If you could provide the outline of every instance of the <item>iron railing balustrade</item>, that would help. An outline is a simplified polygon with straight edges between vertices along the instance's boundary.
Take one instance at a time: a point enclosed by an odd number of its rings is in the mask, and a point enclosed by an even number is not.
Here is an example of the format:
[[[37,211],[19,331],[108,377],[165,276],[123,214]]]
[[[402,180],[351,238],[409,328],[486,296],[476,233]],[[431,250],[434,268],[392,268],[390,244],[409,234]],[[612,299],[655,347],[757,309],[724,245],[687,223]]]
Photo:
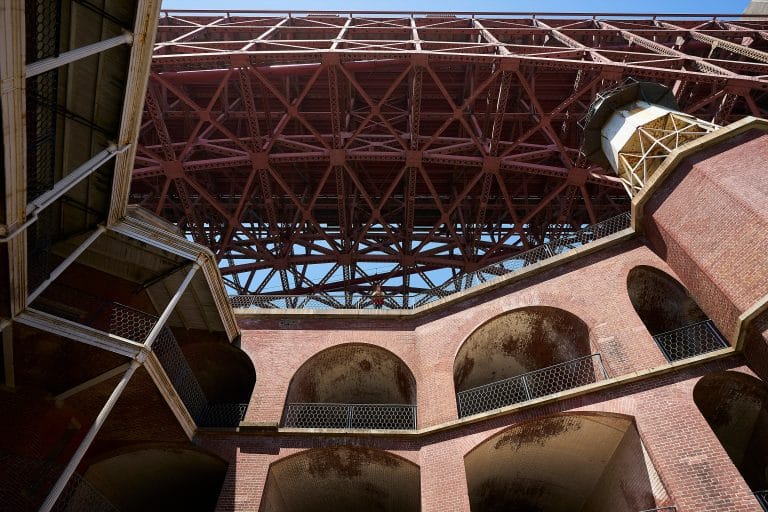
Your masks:
[[[600,354],[597,353],[568,361],[469,389],[457,393],[457,402],[459,417],[464,417],[539,398],[608,378]]]
[[[669,362],[685,359],[724,348],[729,347],[728,343],[715,327],[712,321],[709,319],[652,336]]]
[[[331,403],[291,403],[286,406],[284,417],[283,426],[290,428],[317,428],[402,430],[416,429],[416,406],[404,404],[353,404]]]

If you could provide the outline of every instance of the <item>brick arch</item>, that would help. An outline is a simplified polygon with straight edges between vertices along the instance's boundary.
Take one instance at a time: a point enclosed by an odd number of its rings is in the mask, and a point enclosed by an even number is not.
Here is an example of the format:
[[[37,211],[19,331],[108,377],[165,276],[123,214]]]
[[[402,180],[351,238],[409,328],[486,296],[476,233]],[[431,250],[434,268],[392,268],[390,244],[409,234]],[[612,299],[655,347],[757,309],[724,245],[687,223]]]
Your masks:
[[[694,388],[693,395],[695,403],[744,479],[753,491],[768,490],[768,386],[765,382],[745,373],[733,371],[726,371],[709,374],[700,379]]]
[[[406,363],[391,351],[371,344],[349,343],[327,348],[313,355],[300,366],[294,374],[289,385],[286,403],[347,403],[416,404],[416,379]]]
[[[209,403],[249,403],[256,381],[256,372],[251,358],[243,351],[237,347],[228,343],[203,341],[183,345],[182,350]]]
[[[454,357],[453,373],[456,392],[492,382],[588,355],[593,351],[587,324],[579,317],[565,310],[549,306],[527,306],[505,312],[485,321],[471,332],[460,345]]]
[[[228,463],[219,457],[194,446],[162,443],[154,443],[129,446],[104,454],[90,464],[83,476],[121,512],[142,512],[146,510],[165,510],[206,511],[214,509],[226,474]]]
[[[627,275],[627,291],[633,307],[651,335],[655,335],[708,319],[681,283],[665,272],[655,267],[646,265],[639,265],[632,268]]]
[[[274,462],[270,465],[259,512],[356,512],[362,510],[375,510],[385,512],[416,512],[420,510],[420,470],[418,465],[395,454],[386,451],[362,447],[342,446],[331,448],[314,448],[289,455]]]
[[[632,512],[657,507],[653,492],[652,479],[644,458],[642,444],[633,417],[620,414],[581,412],[557,414],[517,424],[494,434],[470,450],[464,458],[471,512],[493,512],[505,510],[535,510],[541,512],[565,512],[575,510],[588,510],[592,512]]]

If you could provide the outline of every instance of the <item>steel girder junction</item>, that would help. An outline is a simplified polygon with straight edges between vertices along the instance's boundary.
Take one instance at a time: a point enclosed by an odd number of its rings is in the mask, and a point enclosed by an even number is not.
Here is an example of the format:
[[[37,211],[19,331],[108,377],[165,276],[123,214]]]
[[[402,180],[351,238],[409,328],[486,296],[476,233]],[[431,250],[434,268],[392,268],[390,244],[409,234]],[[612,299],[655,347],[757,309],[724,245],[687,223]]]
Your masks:
[[[488,13],[339,13],[165,12],[161,16],[133,176],[131,199],[176,223],[187,237],[212,248],[231,293],[367,293],[377,284],[388,294],[435,293],[466,272],[504,260],[628,210],[630,198],[617,175],[583,157],[580,122],[598,94],[632,79],[657,82],[671,88],[681,111],[715,124],[726,124],[747,115],[766,117],[768,108],[768,21],[748,17],[663,15]]]

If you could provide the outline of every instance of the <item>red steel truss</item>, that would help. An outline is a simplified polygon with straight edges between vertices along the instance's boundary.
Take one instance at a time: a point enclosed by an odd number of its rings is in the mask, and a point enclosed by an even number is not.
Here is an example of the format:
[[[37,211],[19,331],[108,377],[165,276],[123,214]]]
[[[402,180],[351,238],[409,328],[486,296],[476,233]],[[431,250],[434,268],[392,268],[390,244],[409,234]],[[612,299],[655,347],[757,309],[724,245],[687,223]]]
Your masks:
[[[682,110],[716,123],[727,123],[749,114],[765,118],[768,107],[768,21],[746,18],[709,17],[695,20],[672,16],[571,15],[380,13],[164,13],[161,19],[133,177],[132,199],[179,225],[189,236],[211,248],[220,260],[225,281],[236,293],[361,291],[380,281],[387,292],[427,291],[454,274],[505,259],[556,236],[628,210],[628,199],[616,177],[579,157],[580,131],[578,124],[596,93],[630,78],[657,81],[672,87]]]

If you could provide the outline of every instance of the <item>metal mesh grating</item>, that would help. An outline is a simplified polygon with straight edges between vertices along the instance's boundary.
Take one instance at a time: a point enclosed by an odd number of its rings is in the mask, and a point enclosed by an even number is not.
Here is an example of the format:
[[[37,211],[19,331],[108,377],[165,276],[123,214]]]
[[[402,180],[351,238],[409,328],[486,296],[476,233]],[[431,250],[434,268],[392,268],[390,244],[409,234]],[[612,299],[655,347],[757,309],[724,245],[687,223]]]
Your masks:
[[[768,490],[763,490],[761,491],[756,491],[753,493],[755,497],[760,504],[762,508],[765,512],[768,512]]]
[[[603,366],[600,354],[597,353],[580,358],[462,391],[457,394],[457,401],[459,417],[464,417],[549,395],[591,383],[606,378],[607,374]]]
[[[323,403],[295,403],[287,405],[283,425],[289,428],[315,428],[407,430],[416,428],[416,406],[393,404],[345,404]]]
[[[53,187],[55,170],[56,148],[57,114],[58,70],[53,70],[34,77],[27,79],[26,103],[27,121],[27,201],[31,201]]]
[[[706,320],[653,336],[668,361],[675,361],[691,357],[727,347],[729,345],[710,320]]]
[[[46,461],[8,453],[0,453],[0,474],[3,484],[0,488],[0,503],[4,510],[36,510],[42,503],[50,490],[63,471],[63,467]],[[53,508],[54,512],[118,512],[117,508],[85,479],[75,472],[69,480]]]

